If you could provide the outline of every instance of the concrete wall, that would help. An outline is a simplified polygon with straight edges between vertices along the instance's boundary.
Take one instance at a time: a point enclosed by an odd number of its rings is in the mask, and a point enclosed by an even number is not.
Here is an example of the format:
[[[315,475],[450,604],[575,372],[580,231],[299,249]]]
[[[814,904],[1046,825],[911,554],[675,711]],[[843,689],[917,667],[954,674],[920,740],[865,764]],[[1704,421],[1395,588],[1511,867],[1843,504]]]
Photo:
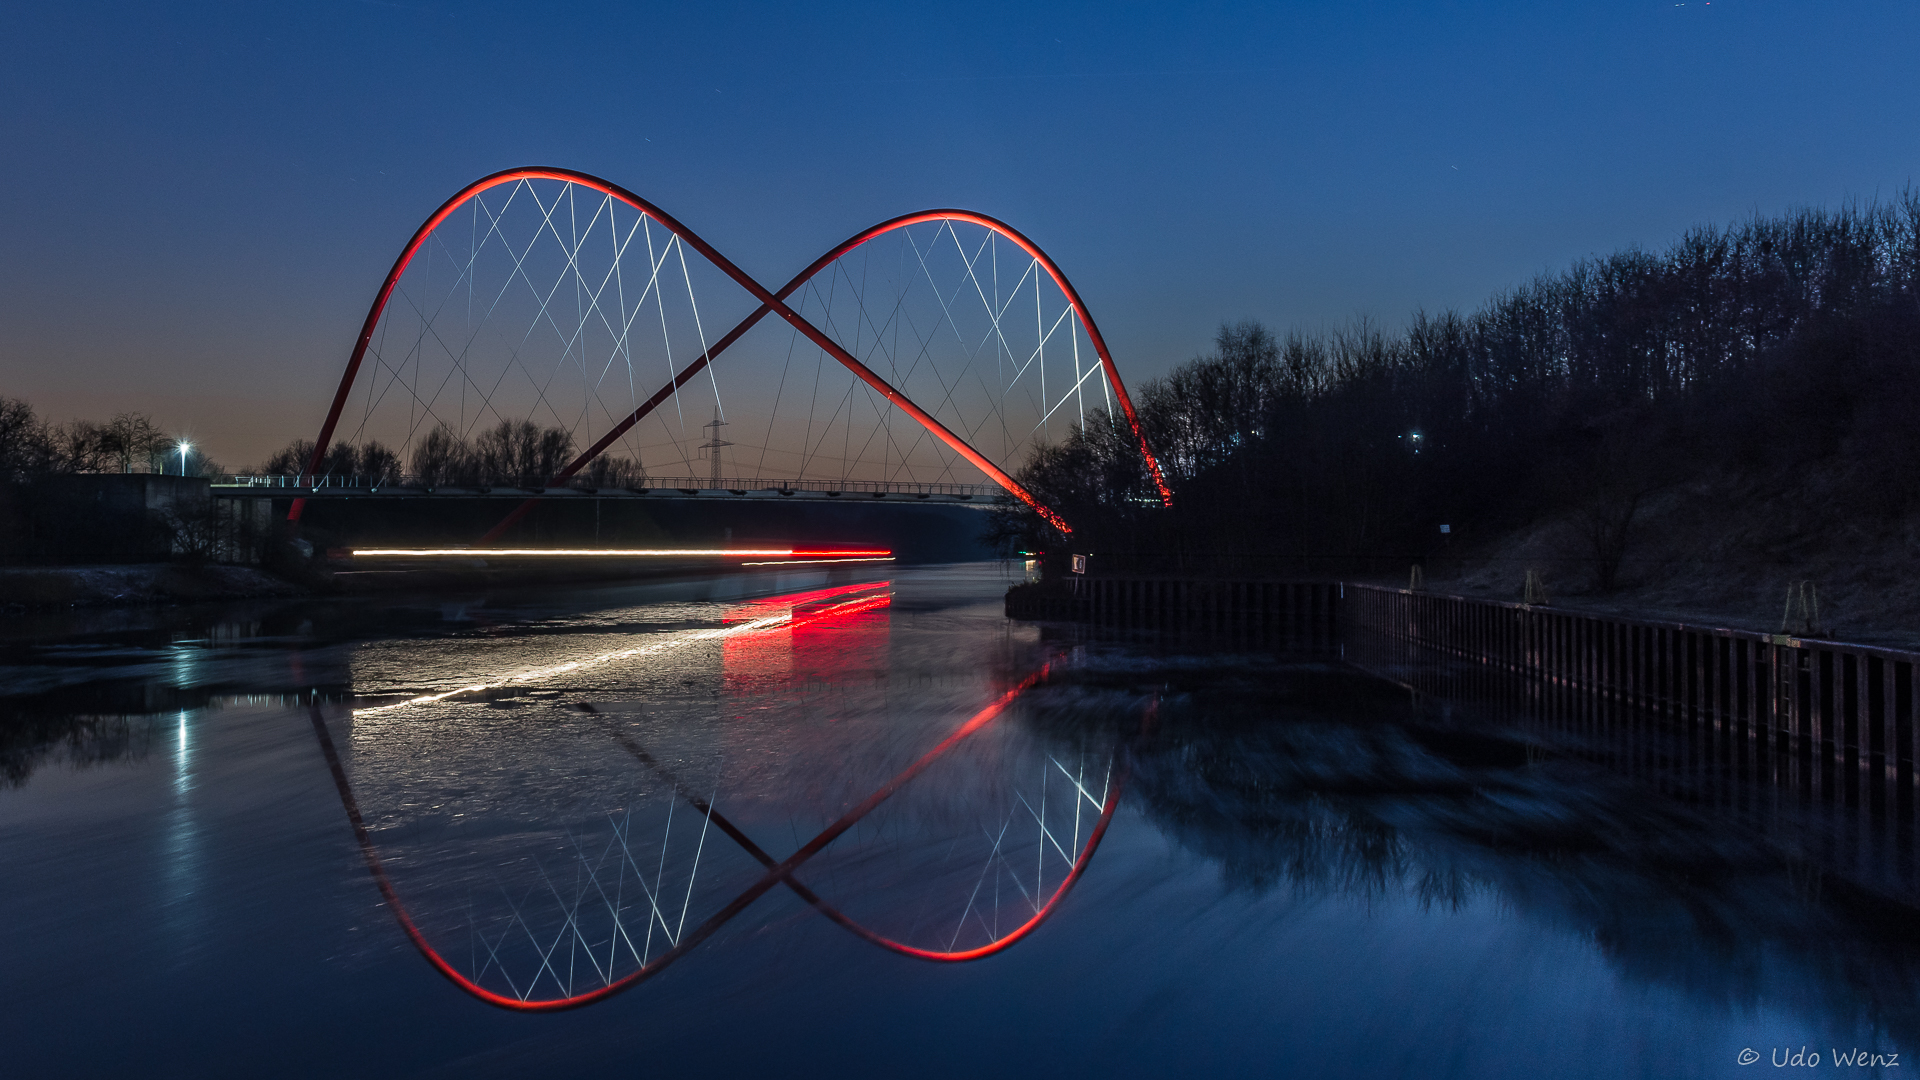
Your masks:
[[[271,510],[254,501],[212,499],[207,478],[136,473],[57,475],[7,489],[0,524],[7,561],[31,564],[137,563],[185,559],[223,563],[258,563],[259,539],[269,534]]]

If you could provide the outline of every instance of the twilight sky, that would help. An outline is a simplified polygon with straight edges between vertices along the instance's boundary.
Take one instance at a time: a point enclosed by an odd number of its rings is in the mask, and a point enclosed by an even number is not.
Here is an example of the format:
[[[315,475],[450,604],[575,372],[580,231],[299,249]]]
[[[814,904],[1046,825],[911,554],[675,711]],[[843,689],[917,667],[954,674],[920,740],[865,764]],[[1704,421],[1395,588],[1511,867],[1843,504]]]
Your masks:
[[[238,468],[317,428],[368,303],[396,252],[424,216],[467,181],[507,166],[549,163],[601,174],[655,201],[770,285],[860,227],[909,210],[955,204],[1004,218],[1047,247],[1086,298],[1131,383],[1203,350],[1222,319],[1318,329],[1362,314],[1396,326],[1415,308],[1465,307],[1571,259],[1634,244],[1661,248],[1691,224],[1891,194],[1920,176],[1920,7],[1909,0],[1616,0],[1604,3],[801,5],[514,4],[311,0],[306,4],[11,4],[5,9],[0,148],[9,165],[0,214],[0,394],[27,398],[54,420],[142,409]]]

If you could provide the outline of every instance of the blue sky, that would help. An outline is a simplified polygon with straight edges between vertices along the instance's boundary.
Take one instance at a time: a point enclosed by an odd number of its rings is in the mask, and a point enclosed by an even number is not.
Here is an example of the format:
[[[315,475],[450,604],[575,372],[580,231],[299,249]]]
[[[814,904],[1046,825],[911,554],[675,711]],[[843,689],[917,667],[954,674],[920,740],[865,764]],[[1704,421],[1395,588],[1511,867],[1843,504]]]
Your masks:
[[[238,466],[317,426],[367,304],[393,256],[423,216],[470,179],[515,164],[554,164],[601,174],[655,200],[764,281],[778,282],[860,226],[909,210],[953,204],[1003,217],[1046,246],[1088,299],[1129,381],[1141,381],[1202,350],[1222,319],[1321,329],[1363,315],[1394,326],[1416,308],[1465,307],[1574,258],[1634,244],[1660,248],[1690,225],[1893,193],[1920,175],[1920,5],[1839,0],[1569,4],[965,5],[514,4],[352,1],[303,4],[12,5],[6,13],[0,139],[10,166],[0,208],[0,393],[27,397],[55,419],[141,408]]]

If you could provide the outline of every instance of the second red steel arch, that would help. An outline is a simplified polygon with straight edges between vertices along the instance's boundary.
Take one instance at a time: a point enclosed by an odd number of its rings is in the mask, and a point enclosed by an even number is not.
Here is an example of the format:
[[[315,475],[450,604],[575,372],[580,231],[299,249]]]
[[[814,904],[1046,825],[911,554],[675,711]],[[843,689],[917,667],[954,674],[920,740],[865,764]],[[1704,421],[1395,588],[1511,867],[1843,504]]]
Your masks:
[[[1088,333],[1163,503],[1170,506],[1171,494],[1108,349],[1080,295],[1048,255],[1016,229],[986,215],[955,209],[931,210],[895,218],[860,232],[825,254],[774,294],[765,288],[676,219],[627,189],[589,174],[559,168],[529,167],[501,171],[472,183],[453,196],[420,226],[394,263],[369,310],[309,460],[307,474],[317,475],[352,387],[388,301],[411,260],[435,229],[469,200],[492,188],[527,180],[544,179],[578,184],[623,202],[665,227],[760,301],[760,306],[685,368],[664,387],[551,479],[556,482],[571,477],[768,314],[776,313],[968,461],[1063,532],[1072,532],[1067,523],[999,468],[784,303],[792,293],[845,253],[887,232],[928,221],[958,220],[986,227],[1019,246],[1042,266],[1065,296]],[[530,499],[487,535],[482,542],[492,542],[534,504]],[[305,500],[295,499],[287,519],[298,523]]]

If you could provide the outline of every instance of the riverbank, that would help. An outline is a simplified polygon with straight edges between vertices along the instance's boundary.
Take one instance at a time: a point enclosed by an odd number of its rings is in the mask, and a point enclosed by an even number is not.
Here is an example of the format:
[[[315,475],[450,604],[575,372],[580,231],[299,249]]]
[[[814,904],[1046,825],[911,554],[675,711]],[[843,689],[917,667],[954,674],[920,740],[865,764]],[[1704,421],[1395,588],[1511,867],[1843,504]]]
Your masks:
[[[1862,485],[1817,469],[1755,477],[1710,473],[1646,496],[1632,520],[1613,590],[1600,590],[1594,571],[1594,552],[1577,514],[1555,515],[1467,549],[1460,559],[1430,559],[1425,585],[1433,591],[1487,599],[1521,600],[1528,570],[1538,571],[1551,605],[1597,613],[1659,621],[1677,621],[1764,632],[1781,631],[1789,586],[1811,583],[1820,636],[1884,647],[1920,649],[1920,576],[1912,571],[1920,557],[1920,513],[1861,506],[1844,496]],[[1405,570],[1377,584],[1407,587]],[[1797,610],[1789,629],[1800,632]]]
[[[313,596],[313,590],[262,570],[248,566],[153,564],[76,566],[0,567],[0,608],[35,609],[128,606]]]

